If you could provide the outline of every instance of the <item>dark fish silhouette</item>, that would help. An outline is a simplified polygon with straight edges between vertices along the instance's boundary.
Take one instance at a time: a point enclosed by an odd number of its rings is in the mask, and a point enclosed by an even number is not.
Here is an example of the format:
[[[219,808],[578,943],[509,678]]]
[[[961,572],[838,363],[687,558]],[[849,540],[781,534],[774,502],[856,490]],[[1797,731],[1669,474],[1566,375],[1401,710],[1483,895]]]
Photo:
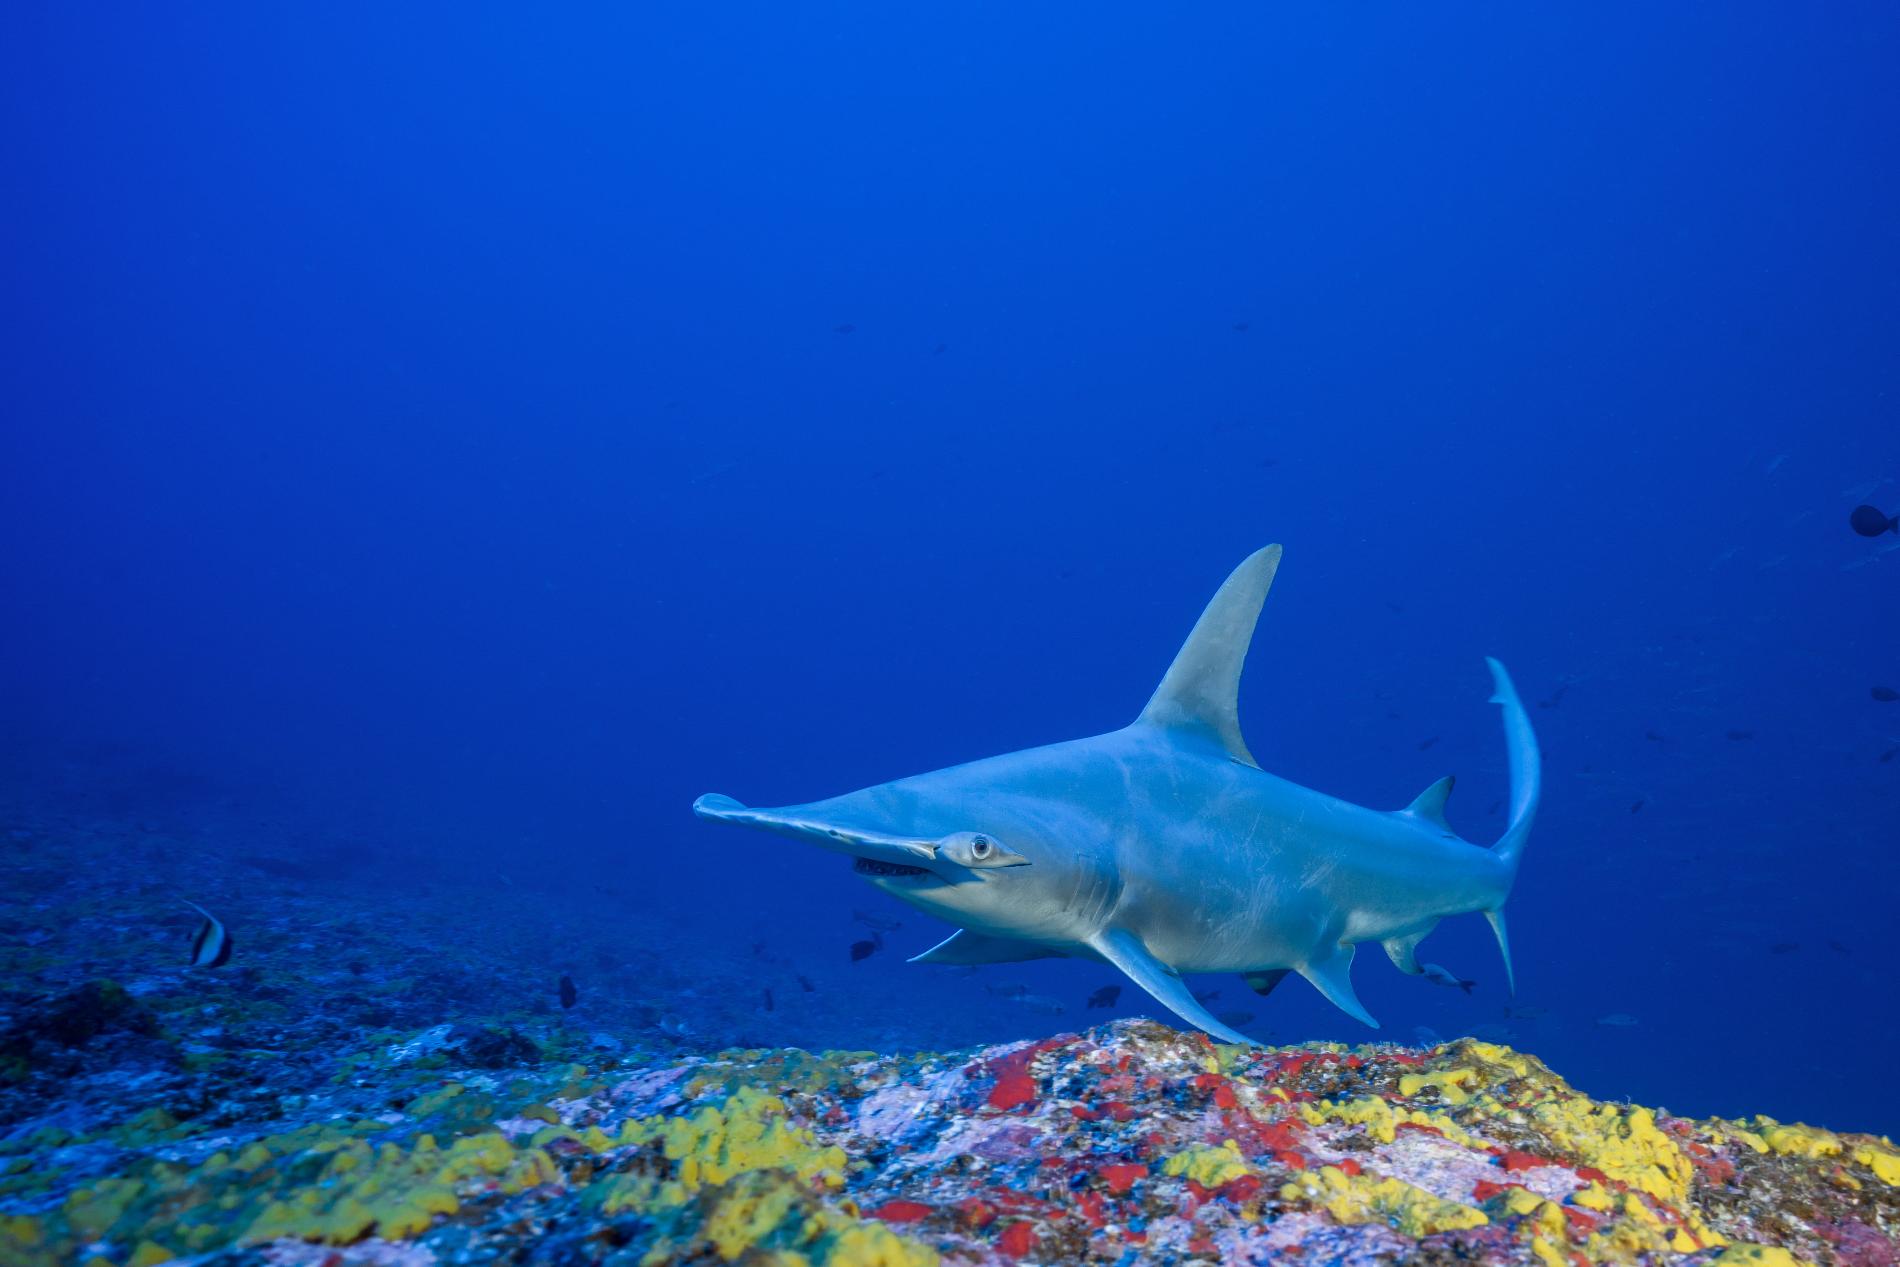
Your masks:
[[[1898,755],[1900,755],[1900,747],[1895,747],[1887,750],[1882,753],[1878,759],[1882,763],[1886,763],[1890,762]]]
[[[1108,985],[1098,989],[1089,996],[1087,1002],[1087,1008],[1106,1008],[1114,1006],[1118,1000],[1121,989],[1120,985]]]
[[[1778,955],[1783,955],[1797,952],[1800,948],[1800,944],[1793,942],[1780,942],[1773,944],[1770,948],[1771,953]]]
[[[1240,1010],[1219,1013],[1217,1018],[1227,1024],[1236,1028],[1247,1024],[1255,1018],[1255,1014],[1249,1011]]]
[[[1875,537],[1887,532],[1900,532],[1900,516],[1889,516],[1872,505],[1863,504],[1855,508],[1850,514],[1850,525],[1856,533],[1865,537]]]
[[[570,976],[563,974],[559,981],[559,998],[563,1009],[571,1009],[577,1003],[578,997],[577,987]]]
[[[852,920],[875,932],[894,931],[902,927],[901,921],[880,916],[858,909],[852,909]]]
[[[1749,730],[1735,729],[1731,729],[1726,732],[1726,737],[1732,741],[1745,741],[1754,739],[1754,732]]]
[[[1646,803],[1645,798],[1639,798],[1630,805],[1629,813],[1634,814],[1640,812]]]
[[[1568,684],[1558,686],[1548,699],[1538,701],[1538,706],[1542,708],[1554,708],[1559,705],[1568,689]]]
[[[1232,323],[1232,329],[1237,332],[1245,332],[1250,329],[1250,323],[1245,321]]]
[[[348,969],[353,975],[361,977],[368,972],[368,966],[366,962],[358,960],[352,961],[347,965]]]
[[[1421,741],[1417,746],[1418,751],[1425,751],[1432,747],[1438,740],[1438,736],[1433,736]]]
[[[772,990],[768,987],[763,990],[762,1003],[763,1001],[763,1010],[770,1012],[776,1009]]]
[[[187,900],[186,904],[203,916],[203,921],[193,935],[188,963],[195,967],[218,968],[229,962],[233,948],[233,940],[223,924],[203,908]]]
[[[855,331],[855,325],[850,323],[845,323],[834,326],[834,333],[841,335],[848,335]]]
[[[869,957],[879,949],[878,943],[871,940],[861,940],[851,944],[849,951],[851,961],[855,963],[863,960]]]
[[[1645,739],[1659,744],[1666,744],[1666,738],[1652,729],[1647,729],[1644,734]]]
[[[933,350],[933,355],[940,355],[947,351],[948,347],[947,343],[938,343]]]
[[[1871,698],[1879,702],[1891,702],[1900,701],[1900,691],[1884,686],[1874,686],[1870,688]]]
[[[803,991],[808,993],[815,992],[815,986],[808,978],[802,975],[798,975],[794,978]]]

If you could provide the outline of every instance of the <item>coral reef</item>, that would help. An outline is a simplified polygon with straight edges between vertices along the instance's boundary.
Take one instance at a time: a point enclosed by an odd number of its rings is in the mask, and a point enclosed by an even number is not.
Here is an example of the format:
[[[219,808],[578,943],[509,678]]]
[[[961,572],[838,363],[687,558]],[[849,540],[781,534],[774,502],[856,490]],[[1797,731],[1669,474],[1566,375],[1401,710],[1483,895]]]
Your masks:
[[[217,1262],[422,1264],[498,1257],[545,1262],[852,1264],[1047,1262],[1467,1261],[1572,1267],[1607,1262],[1886,1264],[1900,1248],[1900,1154],[1885,1140],[1772,1122],[1695,1121],[1583,1096],[1529,1055],[1469,1039],[1422,1051],[1389,1046],[1252,1049],[1221,1045],[1147,1021],[1120,1021],[1088,1032],[954,1054],[902,1056],[739,1050],[654,1064],[547,1064],[520,1070],[455,1069],[394,1108],[272,1132],[214,1128],[150,1112],[95,1132],[16,1134],[0,1145],[0,1262],[26,1267],[80,1262],[135,1267],[196,1255]],[[71,1161],[105,1150],[113,1164],[76,1182]]]

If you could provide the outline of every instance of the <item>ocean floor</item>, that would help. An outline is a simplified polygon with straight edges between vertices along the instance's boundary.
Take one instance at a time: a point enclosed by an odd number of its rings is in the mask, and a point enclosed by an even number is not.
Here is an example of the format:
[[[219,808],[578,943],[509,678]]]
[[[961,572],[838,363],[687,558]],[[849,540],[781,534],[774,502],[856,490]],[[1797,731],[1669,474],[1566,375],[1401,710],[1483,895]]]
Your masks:
[[[380,874],[375,859],[330,858],[307,848],[217,852],[153,823],[11,808],[0,830],[0,1265],[151,1264],[174,1259],[303,1267],[491,1262],[618,1263],[1504,1262],[1558,1266],[1608,1261],[1890,1264],[1900,1261],[1900,1156],[1887,1141],[1768,1121],[1691,1120],[1578,1092],[1529,1054],[1471,1038],[1432,1046],[1234,1048],[1141,1019],[1056,1034],[1067,1019],[1010,1016],[1016,1040],[939,1053],[928,1002],[836,989],[749,945],[714,963],[675,954],[689,932],[660,925],[566,929],[561,905],[486,877]],[[229,920],[237,950],[224,968],[187,968],[186,947],[199,922],[184,894]],[[888,1022],[873,1051],[811,1051],[853,1011]],[[553,987],[562,974],[582,984],[571,1009]]]

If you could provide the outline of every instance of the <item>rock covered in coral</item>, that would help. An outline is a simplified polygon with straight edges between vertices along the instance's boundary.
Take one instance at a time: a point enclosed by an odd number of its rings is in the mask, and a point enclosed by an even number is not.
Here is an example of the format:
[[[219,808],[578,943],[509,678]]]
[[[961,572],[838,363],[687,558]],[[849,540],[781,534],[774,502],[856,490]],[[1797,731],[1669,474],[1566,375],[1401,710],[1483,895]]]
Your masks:
[[[250,1132],[148,1118],[91,1137],[14,1137],[0,1147],[0,1262],[30,1265],[86,1261],[143,1267],[179,1255],[284,1266],[485,1261],[816,1264],[1460,1261],[1564,1266],[1599,1262],[1892,1264],[1900,1235],[1900,1156],[1887,1141],[1753,1119],[1696,1121],[1580,1095],[1531,1056],[1472,1040],[1421,1051],[1386,1046],[1244,1049],[1145,1022],[1120,1022],[1083,1034],[945,1055],[742,1051],[653,1065],[446,1070],[426,1089],[378,1112]],[[63,1166],[98,1148],[116,1149],[109,1172],[61,1184]]]

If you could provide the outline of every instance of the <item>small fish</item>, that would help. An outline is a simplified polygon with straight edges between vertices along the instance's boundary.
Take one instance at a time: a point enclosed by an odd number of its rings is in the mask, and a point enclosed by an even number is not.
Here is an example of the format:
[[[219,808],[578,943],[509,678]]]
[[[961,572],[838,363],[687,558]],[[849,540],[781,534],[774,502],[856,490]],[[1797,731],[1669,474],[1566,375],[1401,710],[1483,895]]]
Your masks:
[[[775,1010],[775,1005],[773,991],[768,987],[763,989],[762,998],[763,1010],[770,1012]]]
[[[1230,1026],[1237,1027],[1243,1026],[1255,1019],[1255,1015],[1252,1011],[1240,1010],[1225,1011],[1218,1014],[1217,1019]]]
[[[1025,994],[1017,997],[1015,1001],[1020,1004],[1042,1014],[1055,1015],[1063,1013],[1066,1009],[1060,1001],[1049,996],[1030,994]]]
[[[186,900],[186,904],[203,916],[203,921],[193,935],[188,963],[192,967],[218,968],[229,962],[233,948],[233,940],[223,923],[195,903]]]
[[[563,974],[559,980],[559,997],[561,1005],[564,1010],[573,1008],[578,1000],[578,990],[570,975]]]
[[[1498,799],[1493,801],[1486,811],[1487,816],[1496,816],[1499,812],[1502,806],[1502,800]]]
[[[880,948],[874,940],[861,940],[851,944],[849,948],[850,960],[855,963],[863,960],[869,957]]]
[[[1666,744],[1667,741],[1665,737],[1652,729],[1646,729],[1644,736],[1646,740],[1659,744]]]
[[[1011,999],[1021,998],[1028,993],[1027,987],[1020,984],[1007,983],[1005,984],[985,984],[985,991],[992,996]]]
[[[1900,747],[1894,747],[1886,750],[1879,756],[1878,761],[1882,763],[1887,763],[1892,761],[1896,756],[1900,756]]]
[[[1769,947],[1772,954],[1781,955],[1794,953],[1800,950],[1800,943],[1792,942],[1778,942]]]
[[[1433,736],[1419,742],[1417,746],[1417,751],[1425,751],[1429,749],[1437,743],[1439,736]]]
[[[1726,732],[1726,737],[1732,741],[1745,741],[1754,739],[1754,732],[1750,730],[1735,729],[1731,729]]]
[[[833,327],[834,333],[841,335],[848,335],[854,332],[856,328],[854,324],[850,323],[843,323]]]
[[[1538,706],[1542,708],[1556,708],[1561,702],[1568,689],[1568,684],[1563,684],[1553,691],[1549,698],[1538,701]]]
[[[1836,940],[1829,940],[1827,944],[1832,951],[1844,955],[1850,953],[1848,947],[1842,943]]]
[[[1108,985],[1095,990],[1088,998],[1086,1006],[1090,1008],[1107,1008],[1115,1006],[1122,988],[1118,985]]]
[[[948,344],[939,342],[933,349],[933,355],[940,355],[944,353],[948,350]]]
[[[1870,695],[1873,700],[1880,702],[1893,702],[1900,701],[1900,691],[1884,686],[1877,685],[1870,688]]]
[[[1231,328],[1237,332],[1247,332],[1250,328],[1250,323],[1245,321],[1241,321],[1233,323]]]
[[[1504,1008],[1503,1013],[1507,1019],[1528,1020],[1536,1020],[1548,1015],[1549,1009],[1545,1007],[1536,1005],[1510,1005]]]
[[[807,977],[801,974],[795,976],[795,980],[800,987],[802,991],[808,993],[815,992],[815,986]]]
[[[882,932],[896,931],[903,926],[900,921],[853,908],[852,921],[875,931]]]
[[[1637,1026],[1639,1022],[1637,1018],[1627,1013],[1610,1013],[1596,1018],[1595,1025],[1602,1027],[1622,1028]]]
[[[1201,1000],[1205,1002],[1220,999],[1222,991],[1217,988],[1198,995]]]
[[[1856,507],[1850,514],[1850,525],[1855,532],[1865,537],[1876,537],[1888,532],[1900,533],[1900,516],[1889,516],[1872,505],[1863,504]]]
[[[1629,811],[1632,814],[1640,812],[1646,803],[1644,798],[1639,798],[1631,804]]]

